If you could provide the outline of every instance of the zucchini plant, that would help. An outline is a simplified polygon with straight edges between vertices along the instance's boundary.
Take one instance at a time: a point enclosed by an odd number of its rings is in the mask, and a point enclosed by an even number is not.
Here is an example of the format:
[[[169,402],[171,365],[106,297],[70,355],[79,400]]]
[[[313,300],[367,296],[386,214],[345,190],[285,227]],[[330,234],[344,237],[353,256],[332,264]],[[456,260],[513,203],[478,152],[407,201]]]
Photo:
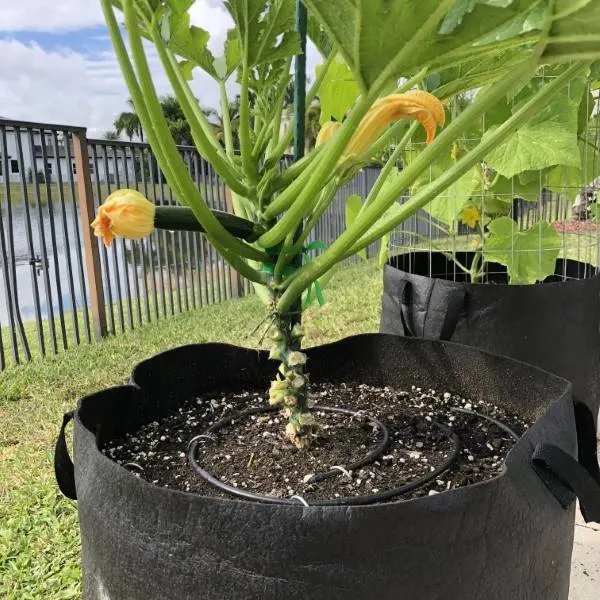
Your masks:
[[[301,38],[295,30],[295,0],[224,0],[234,24],[220,56],[214,56],[207,47],[208,33],[190,23],[188,11],[194,0],[100,0],[118,60],[143,129],[161,168],[184,210],[196,220],[210,242],[240,274],[250,280],[263,300],[272,329],[272,358],[280,363],[269,393],[270,402],[287,414],[286,436],[299,448],[308,448],[318,425],[312,414],[305,354],[301,352],[301,298],[337,264],[382,237],[465,175],[557,97],[569,82],[583,75],[600,55],[600,0],[407,0],[306,0],[309,35],[324,58],[306,98],[307,107],[319,95],[323,121],[337,120],[311,153],[282,170],[280,162],[293,137],[293,127],[282,127],[284,96],[290,80],[292,58],[301,51]],[[224,219],[213,214],[189,174],[164,119],[147,58],[149,43],[153,45],[188,121],[195,146],[231,190],[235,215],[251,223],[252,237],[240,238]],[[308,235],[335,197],[336,191],[393,139],[400,139],[371,191],[341,236],[311,260],[306,260]],[[397,201],[483,114],[508,95],[529,84],[540,65],[557,65],[557,77],[534,92],[443,172],[400,205]],[[212,77],[220,88],[225,146],[220,145],[188,84],[199,68]],[[226,85],[235,80],[240,94],[239,156],[234,151]],[[395,163],[420,125],[425,129],[427,145],[401,172],[394,172]],[[446,110],[440,99],[472,89],[475,99],[444,128]],[[424,89],[427,77],[440,80],[435,95]],[[111,228],[109,212],[105,211],[101,220],[105,239]],[[115,8],[122,12],[128,43],[124,39]],[[159,226],[168,227],[169,216],[161,213]],[[136,209],[122,212],[134,220]],[[127,237],[121,220],[119,231]]]

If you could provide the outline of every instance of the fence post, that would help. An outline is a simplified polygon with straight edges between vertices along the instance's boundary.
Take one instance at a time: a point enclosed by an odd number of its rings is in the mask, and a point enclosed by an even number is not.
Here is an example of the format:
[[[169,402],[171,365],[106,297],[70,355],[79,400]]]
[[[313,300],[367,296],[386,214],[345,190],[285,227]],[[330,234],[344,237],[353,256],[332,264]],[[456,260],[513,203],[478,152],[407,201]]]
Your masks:
[[[240,291],[241,285],[240,276],[238,272],[234,270],[230,265],[228,267],[232,273],[231,280],[231,294],[232,298],[236,298],[240,297]],[[228,213],[234,214],[234,211],[232,198],[232,194],[231,190],[227,187],[225,187],[225,192],[226,208]]]
[[[78,196],[87,274],[94,333],[96,341],[107,335],[107,327],[106,312],[99,250],[96,238],[93,234],[90,225],[94,218],[94,202],[90,172],[86,130],[81,130],[72,133],[74,158],[76,167]]]

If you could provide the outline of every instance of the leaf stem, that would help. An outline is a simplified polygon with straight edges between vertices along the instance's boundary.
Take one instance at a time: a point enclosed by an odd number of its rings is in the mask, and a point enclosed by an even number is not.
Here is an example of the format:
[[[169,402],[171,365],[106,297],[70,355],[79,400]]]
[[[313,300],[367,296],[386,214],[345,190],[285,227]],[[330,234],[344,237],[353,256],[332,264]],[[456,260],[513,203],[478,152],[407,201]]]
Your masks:
[[[205,116],[200,109],[185,79],[179,69],[176,61],[164,45],[159,32],[153,27],[152,37],[164,68],[190,127],[191,134],[198,150],[213,166],[218,174],[232,190],[244,196],[248,196],[249,190],[240,180],[240,175],[223,153],[221,147],[213,145],[206,134],[206,129],[212,129]],[[210,135],[214,138],[212,131]]]
[[[220,100],[220,104],[222,116],[223,130],[224,135],[226,152],[229,157],[234,156],[234,149],[232,129],[230,114],[230,110],[226,88],[225,81],[221,80],[219,82]]]
[[[264,211],[265,220],[271,219],[278,215],[281,208],[286,211],[284,216],[276,223],[274,227],[259,239],[259,244],[266,248],[272,247],[281,242],[289,232],[297,227],[303,217],[309,212],[315,196],[332,175],[342,154],[361,120],[368,110],[372,103],[372,97],[364,97],[359,100],[351,114],[344,124],[324,149],[316,166],[309,174],[310,176],[297,197],[294,197],[298,191],[297,183],[305,178],[300,177],[289,187],[270,205]]]
[[[332,49],[314,83],[309,90],[306,97],[306,105],[308,111],[313,101],[317,96],[319,90],[335,57],[336,51]],[[289,126],[286,130],[279,143],[269,155],[267,160],[272,160],[281,158],[285,152],[286,148],[292,143],[293,137],[293,127]]]
[[[251,185],[255,186],[258,182],[258,170],[257,165],[252,155],[252,147],[250,135],[249,86],[250,69],[245,65],[242,71],[240,105],[240,124],[239,128],[240,148],[245,175],[248,179]]]
[[[410,141],[419,124],[418,122],[413,122],[401,140],[383,168],[365,201],[361,207],[358,216],[364,212],[376,199],[395,165],[398,159],[404,151],[407,145]]]

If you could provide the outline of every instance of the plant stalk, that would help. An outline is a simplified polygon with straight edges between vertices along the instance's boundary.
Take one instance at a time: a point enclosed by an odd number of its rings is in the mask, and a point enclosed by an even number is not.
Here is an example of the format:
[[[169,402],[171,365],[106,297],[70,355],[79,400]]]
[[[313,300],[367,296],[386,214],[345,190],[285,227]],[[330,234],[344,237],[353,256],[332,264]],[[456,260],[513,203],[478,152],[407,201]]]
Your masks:
[[[337,163],[361,120],[372,104],[371,98],[367,97],[360,99],[348,119],[323,151],[316,167],[309,175],[308,181],[295,199],[293,195],[297,194],[296,184],[304,179],[302,175],[270,205],[265,210],[265,219],[273,218],[279,214],[280,205],[286,210],[285,215],[276,223],[274,227],[259,239],[259,244],[266,248],[272,247],[281,242],[289,232],[297,227],[302,219],[310,210],[319,191],[330,178],[337,165]]]
[[[223,126],[226,152],[228,156],[232,157],[234,154],[234,149],[232,129],[230,114],[229,110],[230,110],[229,104],[227,96],[226,86],[224,81],[219,81],[220,98],[220,102]]]
[[[288,423],[286,427],[286,435],[298,448],[303,449],[310,445],[312,436],[316,431],[317,425],[313,415],[308,411],[311,407],[311,402],[308,390],[308,377],[305,371],[306,355],[300,351],[301,341],[303,334],[300,324],[295,322],[296,318],[293,313],[280,313],[274,310],[273,317],[274,331],[270,358],[280,362],[279,370],[277,378],[271,382],[269,393],[269,403],[273,406],[281,407],[288,419]],[[277,301],[273,300],[273,307]]]

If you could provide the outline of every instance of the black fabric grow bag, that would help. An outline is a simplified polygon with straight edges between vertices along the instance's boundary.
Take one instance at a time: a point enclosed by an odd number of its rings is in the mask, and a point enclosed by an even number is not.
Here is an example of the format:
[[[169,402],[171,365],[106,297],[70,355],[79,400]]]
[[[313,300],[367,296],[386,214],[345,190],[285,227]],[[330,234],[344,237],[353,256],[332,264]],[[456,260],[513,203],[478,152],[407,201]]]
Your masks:
[[[482,600],[567,600],[574,527],[575,488],[588,517],[600,519],[598,489],[573,458],[576,453],[575,416],[568,382],[530,366],[459,345],[375,334],[350,338],[308,351],[312,381],[342,381],[403,387],[415,384],[456,391],[472,398],[514,407],[537,422],[508,454],[504,473],[491,481],[421,499],[366,506],[328,506],[276,505],[200,496],[156,487],[138,478],[98,451],[107,441],[173,411],[186,400],[208,389],[239,390],[266,390],[275,365],[264,353],[220,344],[187,346],[161,354],[136,366],[131,385],[110,389],[82,399],[75,413],[75,470],[67,454],[63,430],[73,414],[66,414],[56,450],[56,474],[62,490],[71,496],[77,495],[82,539],[84,600],[172,600],[197,598],[204,600]]]

